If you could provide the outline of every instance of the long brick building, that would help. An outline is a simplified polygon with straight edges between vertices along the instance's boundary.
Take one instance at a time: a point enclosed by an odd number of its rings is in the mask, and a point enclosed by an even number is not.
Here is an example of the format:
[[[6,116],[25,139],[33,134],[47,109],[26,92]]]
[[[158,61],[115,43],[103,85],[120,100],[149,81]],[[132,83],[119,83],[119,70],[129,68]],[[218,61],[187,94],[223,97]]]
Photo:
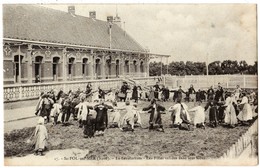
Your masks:
[[[116,78],[128,76],[143,77],[148,76],[149,68],[149,59],[151,54],[147,51],[123,30],[120,26],[120,17],[107,17],[107,21],[97,20],[95,12],[91,12],[89,17],[80,16],[75,14],[75,6],[68,6],[68,12],[64,12],[35,5],[3,5],[3,42],[4,80],[4,84],[29,83],[41,82],[76,81],[80,81],[88,79],[99,79]]]

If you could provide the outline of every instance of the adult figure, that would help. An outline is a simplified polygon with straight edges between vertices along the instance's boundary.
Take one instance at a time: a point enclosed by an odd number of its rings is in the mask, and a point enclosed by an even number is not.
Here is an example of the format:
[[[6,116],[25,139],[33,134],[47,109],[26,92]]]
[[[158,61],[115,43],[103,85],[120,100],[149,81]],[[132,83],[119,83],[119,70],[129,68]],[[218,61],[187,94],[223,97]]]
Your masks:
[[[210,87],[207,92],[207,96],[208,102],[213,100],[214,98],[214,91],[213,86],[210,86]]]
[[[196,92],[192,84],[191,83],[189,90],[188,88],[189,100],[190,102],[190,100],[195,101],[196,97]]]
[[[154,88],[154,97],[157,101],[159,97],[160,88],[159,85],[159,82],[155,82],[157,83],[153,86]]]
[[[121,100],[123,100],[125,103],[127,95],[127,90],[129,89],[129,85],[128,87],[127,82],[123,82],[123,84],[120,90],[120,92],[124,95],[120,96],[119,96]]]
[[[165,111],[165,107],[162,106],[158,104],[157,103],[155,99],[154,98],[151,102],[151,103],[148,107],[144,107],[143,110],[144,111],[148,111],[148,113],[150,113],[149,125],[149,130],[153,130],[155,125],[158,125],[157,131],[165,132],[164,131],[162,123],[161,112]]]
[[[136,84],[135,82],[132,93],[132,98],[137,104],[138,100],[138,86],[137,88]]]

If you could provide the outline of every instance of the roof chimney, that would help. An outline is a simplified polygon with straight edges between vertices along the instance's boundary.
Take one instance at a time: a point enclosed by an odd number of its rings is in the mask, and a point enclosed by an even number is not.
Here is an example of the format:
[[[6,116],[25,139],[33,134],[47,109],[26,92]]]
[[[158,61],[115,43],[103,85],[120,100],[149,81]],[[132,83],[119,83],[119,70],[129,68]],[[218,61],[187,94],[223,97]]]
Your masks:
[[[96,11],[90,11],[89,13],[89,17],[93,19],[96,19]]]
[[[68,13],[69,13],[73,16],[75,16],[75,6],[68,6]]]
[[[113,21],[113,16],[107,16],[107,22],[108,22],[112,23]]]
[[[120,27],[121,27],[121,19],[117,14],[116,17],[115,16],[113,22]]]

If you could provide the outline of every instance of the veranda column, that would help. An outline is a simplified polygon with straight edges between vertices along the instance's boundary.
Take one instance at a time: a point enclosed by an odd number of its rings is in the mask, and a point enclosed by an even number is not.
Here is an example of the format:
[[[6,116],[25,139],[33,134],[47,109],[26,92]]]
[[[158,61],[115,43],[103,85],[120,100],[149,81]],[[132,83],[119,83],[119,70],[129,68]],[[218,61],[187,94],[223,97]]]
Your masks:
[[[65,47],[63,50],[63,59],[62,57],[63,61],[62,65],[63,69],[62,67],[63,70],[62,74],[63,72],[63,81],[67,81],[67,52]]]
[[[27,63],[27,69],[28,71],[27,70],[28,74],[27,72],[28,76],[28,83],[32,83],[32,45],[28,45],[27,58],[28,62]]]

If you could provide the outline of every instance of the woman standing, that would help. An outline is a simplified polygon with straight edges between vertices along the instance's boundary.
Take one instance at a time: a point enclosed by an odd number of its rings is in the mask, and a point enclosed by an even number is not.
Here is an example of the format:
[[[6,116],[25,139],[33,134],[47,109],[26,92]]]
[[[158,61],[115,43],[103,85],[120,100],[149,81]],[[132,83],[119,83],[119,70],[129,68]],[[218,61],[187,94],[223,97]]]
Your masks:
[[[237,120],[235,108],[234,109],[233,102],[235,102],[231,99],[234,99],[228,95],[228,97],[226,99],[225,104],[224,106],[226,107],[224,113],[225,113],[225,117],[224,119],[225,123],[229,125],[230,127],[234,128],[237,123]]]
[[[252,109],[249,103],[247,96],[246,97],[245,93],[243,93],[243,97],[241,103],[240,102],[239,107],[241,110],[238,116],[236,117],[243,123],[241,124],[246,124],[248,121],[252,119]]]
[[[46,127],[44,125],[44,119],[42,116],[38,121],[38,123],[35,130],[35,134],[34,135],[36,139],[35,148],[35,155],[38,155],[43,156],[43,151],[45,150],[48,137],[48,135]]]
[[[138,100],[138,88],[135,83],[133,89],[132,94],[132,98],[137,104]]]

